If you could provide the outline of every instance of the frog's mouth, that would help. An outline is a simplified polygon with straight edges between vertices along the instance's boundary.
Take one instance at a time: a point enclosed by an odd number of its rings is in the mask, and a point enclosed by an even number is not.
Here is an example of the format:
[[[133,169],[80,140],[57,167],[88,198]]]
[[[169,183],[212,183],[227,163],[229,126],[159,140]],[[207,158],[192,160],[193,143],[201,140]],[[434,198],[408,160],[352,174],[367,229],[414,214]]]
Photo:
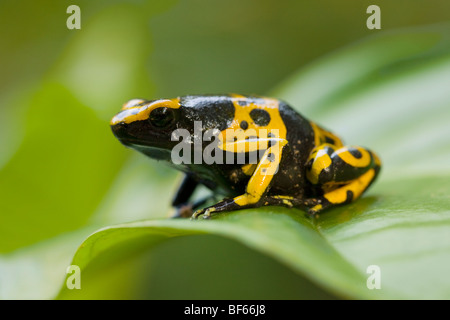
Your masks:
[[[140,152],[151,158],[158,160],[162,160],[169,161],[171,160],[171,151],[165,148],[164,148],[142,144],[142,142],[135,139],[119,139],[120,142],[125,146],[129,148],[131,148]]]
[[[116,138],[126,147],[134,149],[150,157],[159,160],[170,160],[170,149],[167,143],[167,138],[161,133],[156,132],[148,133],[146,137],[141,139],[133,134],[130,134],[129,125],[120,123],[111,126],[112,131]],[[139,136],[140,131],[137,131],[135,135]]]
[[[171,159],[171,154],[170,150],[163,149],[155,147],[139,145],[133,145],[133,149],[134,149],[153,159],[158,160],[170,161]]]

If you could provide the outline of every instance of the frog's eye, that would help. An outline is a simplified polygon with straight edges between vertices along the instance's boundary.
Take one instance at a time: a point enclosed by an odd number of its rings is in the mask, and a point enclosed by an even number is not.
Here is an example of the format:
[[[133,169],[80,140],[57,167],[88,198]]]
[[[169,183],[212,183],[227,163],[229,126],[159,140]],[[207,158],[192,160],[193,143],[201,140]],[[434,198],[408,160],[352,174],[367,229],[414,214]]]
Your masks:
[[[170,108],[164,107],[160,107],[151,111],[150,115],[149,116],[149,122],[154,126],[160,128],[170,126],[175,120],[175,116],[174,111]]]

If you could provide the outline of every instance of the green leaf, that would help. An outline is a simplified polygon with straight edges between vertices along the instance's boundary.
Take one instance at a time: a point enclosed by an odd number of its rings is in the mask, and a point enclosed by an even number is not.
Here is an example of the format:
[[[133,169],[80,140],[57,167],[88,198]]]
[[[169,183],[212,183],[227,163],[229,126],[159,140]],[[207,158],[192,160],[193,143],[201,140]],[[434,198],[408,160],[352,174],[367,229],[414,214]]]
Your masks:
[[[249,210],[223,215],[213,221],[165,220],[153,220],[124,224],[105,228],[91,235],[81,246],[74,258],[72,264],[77,265],[83,270],[94,260],[111,250],[110,255],[119,247],[124,245],[129,251],[145,239],[146,246],[154,246],[169,238],[202,234],[217,235],[240,242],[253,249],[270,256],[312,279],[342,296],[351,297],[367,297],[371,296],[365,287],[365,280],[360,273],[340,256],[315,229],[311,220],[300,211],[281,208],[267,208],[263,210]],[[329,264],[323,265],[324,260]]]
[[[450,182],[450,174],[446,173],[440,176],[432,174],[424,176],[415,176],[382,180],[376,186],[372,192],[372,203],[362,210],[353,210],[351,206],[322,215],[317,224],[318,229],[347,261],[362,271],[369,265],[378,265],[381,269],[382,288],[390,288],[399,293],[402,298],[423,299],[448,299],[450,295],[450,281],[446,275],[450,261]]]

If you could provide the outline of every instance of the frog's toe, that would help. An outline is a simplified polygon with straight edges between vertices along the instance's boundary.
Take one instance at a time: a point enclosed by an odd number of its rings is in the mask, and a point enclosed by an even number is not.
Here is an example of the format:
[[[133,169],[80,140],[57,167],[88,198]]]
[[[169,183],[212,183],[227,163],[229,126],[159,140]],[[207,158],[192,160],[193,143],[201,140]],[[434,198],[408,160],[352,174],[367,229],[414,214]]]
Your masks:
[[[313,206],[308,209],[308,214],[312,216],[314,216],[323,210],[324,208],[322,204],[317,204]]]
[[[210,209],[212,208],[207,208],[209,209],[206,209],[202,217],[204,218],[202,219],[210,219],[211,217],[211,212],[214,211]]]
[[[315,210],[314,208],[310,208],[307,210],[308,214],[308,215],[313,216],[314,216],[321,210]]]
[[[192,215],[190,219],[190,220],[194,220],[198,219],[199,216],[204,214],[206,210],[205,209],[201,209],[196,211],[192,214]]]
[[[215,211],[216,211],[214,207],[208,207],[210,208],[206,208],[199,210],[198,210],[191,216],[191,220],[193,220],[198,219],[202,214],[202,218],[205,219],[210,219],[211,217],[211,213]]]

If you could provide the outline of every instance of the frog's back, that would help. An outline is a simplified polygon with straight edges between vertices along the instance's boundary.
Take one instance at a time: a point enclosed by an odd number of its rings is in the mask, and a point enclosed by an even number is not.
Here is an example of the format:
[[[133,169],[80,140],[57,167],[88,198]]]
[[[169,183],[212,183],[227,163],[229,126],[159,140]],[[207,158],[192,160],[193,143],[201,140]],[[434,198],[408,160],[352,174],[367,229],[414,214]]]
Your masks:
[[[305,173],[304,166],[311,151],[314,147],[314,130],[310,122],[282,100],[258,96],[230,94],[231,95],[204,95],[200,96],[194,95],[180,97],[180,103],[186,111],[184,118],[193,121],[202,121],[203,130],[214,128],[224,132],[228,130],[236,132],[243,132],[246,139],[255,135],[260,139],[266,134],[275,133],[276,137],[287,142],[279,161],[279,167],[270,188],[275,193],[288,190],[291,195],[300,195],[304,193],[305,179]],[[223,164],[192,166],[188,168],[210,185],[218,184],[224,189],[228,189],[228,195],[244,193],[247,184],[256,168],[256,164]]]

